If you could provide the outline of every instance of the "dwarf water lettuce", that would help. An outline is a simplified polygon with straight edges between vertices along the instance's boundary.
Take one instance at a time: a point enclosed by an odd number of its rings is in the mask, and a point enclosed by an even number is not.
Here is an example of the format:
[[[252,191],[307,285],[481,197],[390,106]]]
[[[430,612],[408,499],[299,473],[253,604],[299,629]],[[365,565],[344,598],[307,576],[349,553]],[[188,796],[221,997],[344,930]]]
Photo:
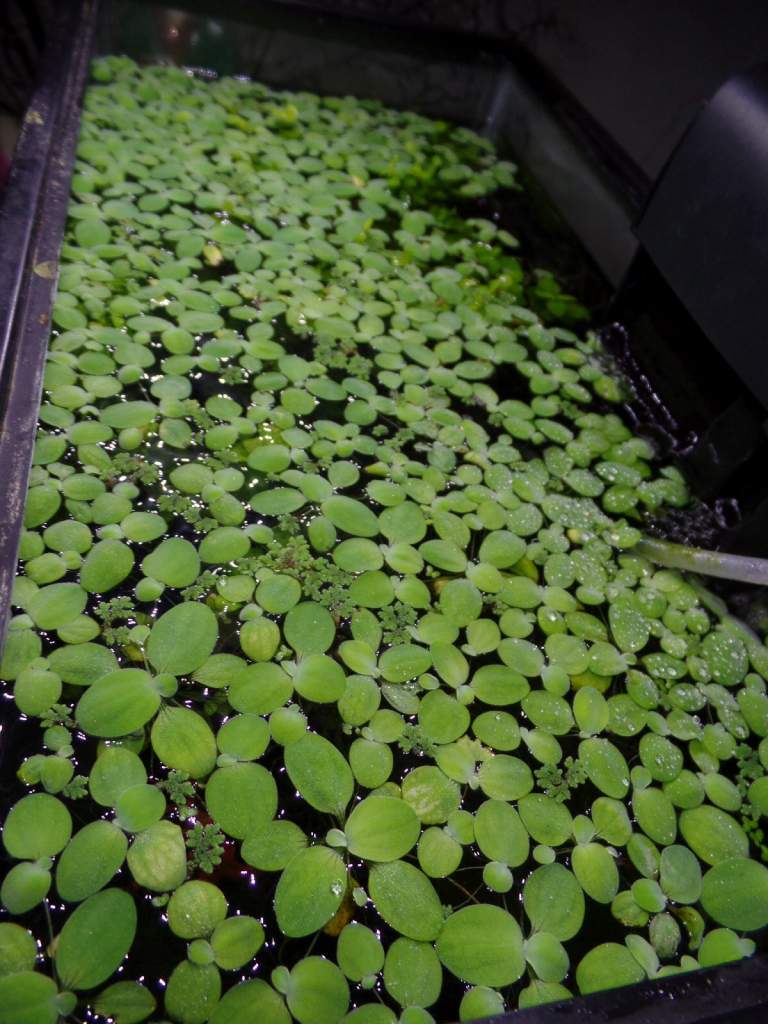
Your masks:
[[[182,70],[100,59],[85,103],[10,624],[0,671],[23,745],[17,788],[1,835],[7,872],[0,893],[0,1022],[42,1024],[89,1011],[119,1021],[417,1024],[479,1017],[748,956],[768,919],[768,873],[761,817],[768,811],[768,650],[689,579],[636,551],[646,517],[689,501],[684,480],[621,420],[618,383],[595,335],[579,330],[586,311],[532,265],[511,233],[469,207],[477,197],[516,186],[515,169],[471,131],[355,99],[279,93],[244,79],[201,80]]]

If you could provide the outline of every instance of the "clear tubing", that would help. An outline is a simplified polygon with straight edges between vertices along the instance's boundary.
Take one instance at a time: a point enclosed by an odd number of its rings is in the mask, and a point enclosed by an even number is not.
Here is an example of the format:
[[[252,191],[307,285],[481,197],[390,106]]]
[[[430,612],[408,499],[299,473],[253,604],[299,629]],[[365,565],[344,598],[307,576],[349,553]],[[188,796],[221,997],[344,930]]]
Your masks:
[[[768,559],[757,558],[701,549],[655,539],[643,539],[633,550],[662,566],[741,582],[768,586]]]

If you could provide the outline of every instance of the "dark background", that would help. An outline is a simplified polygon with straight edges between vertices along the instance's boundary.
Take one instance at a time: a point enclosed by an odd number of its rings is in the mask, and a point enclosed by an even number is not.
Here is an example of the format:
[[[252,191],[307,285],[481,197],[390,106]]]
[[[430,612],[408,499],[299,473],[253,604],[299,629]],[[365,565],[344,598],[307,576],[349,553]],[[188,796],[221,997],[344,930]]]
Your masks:
[[[730,75],[768,58],[768,3],[764,0],[296,0],[298,6],[316,10],[328,10],[404,25],[462,31],[522,43],[592,115],[650,179],[655,177],[696,110]],[[0,147],[8,153],[15,139],[13,122],[23,115],[54,7],[77,2],[69,0],[0,0]]]

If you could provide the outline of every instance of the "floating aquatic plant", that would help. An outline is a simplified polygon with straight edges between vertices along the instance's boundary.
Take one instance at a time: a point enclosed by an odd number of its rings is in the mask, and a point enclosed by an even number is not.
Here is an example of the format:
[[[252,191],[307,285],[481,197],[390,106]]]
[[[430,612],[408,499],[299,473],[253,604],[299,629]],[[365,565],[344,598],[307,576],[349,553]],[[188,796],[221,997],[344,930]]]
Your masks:
[[[768,921],[768,873],[762,819],[768,811],[768,650],[694,581],[655,564],[660,549],[640,544],[646,516],[688,501],[684,479],[623,423],[615,405],[621,394],[594,336],[574,332],[585,312],[547,272],[530,267],[512,235],[489,219],[459,215],[459,205],[515,183],[515,169],[470,131],[357,100],[278,93],[246,80],[201,81],[179,69],[98,60],[85,105],[8,636],[0,670],[31,741],[1,838],[8,869],[0,894],[8,919],[0,922],[0,1024],[47,1024],[74,1012],[120,1021],[414,1024],[480,1017],[749,956]]]

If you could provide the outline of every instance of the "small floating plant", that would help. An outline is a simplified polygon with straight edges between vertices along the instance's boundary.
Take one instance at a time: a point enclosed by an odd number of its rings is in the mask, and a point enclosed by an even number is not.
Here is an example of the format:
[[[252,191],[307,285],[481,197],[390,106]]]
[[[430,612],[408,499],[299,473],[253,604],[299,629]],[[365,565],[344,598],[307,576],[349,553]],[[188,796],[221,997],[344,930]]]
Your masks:
[[[684,480],[620,419],[621,390],[594,335],[577,333],[585,311],[492,220],[459,214],[472,199],[515,186],[515,169],[471,131],[355,99],[279,93],[245,79],[199,80],[180,69],[99,59],[83,116],[10,623],[0,674],[6,682],[4,773],[17,776],[1,839],[6,872],[0,893],[0,1024],[54,1024],[58,1019],[191,1024],[448,1024],[740,959],[752,953],[768,920],[768,873],[762,819],[768,812],[768,650],[681,571],[656,566],[657,550],[640,545],[645,518],[689,502]]]

